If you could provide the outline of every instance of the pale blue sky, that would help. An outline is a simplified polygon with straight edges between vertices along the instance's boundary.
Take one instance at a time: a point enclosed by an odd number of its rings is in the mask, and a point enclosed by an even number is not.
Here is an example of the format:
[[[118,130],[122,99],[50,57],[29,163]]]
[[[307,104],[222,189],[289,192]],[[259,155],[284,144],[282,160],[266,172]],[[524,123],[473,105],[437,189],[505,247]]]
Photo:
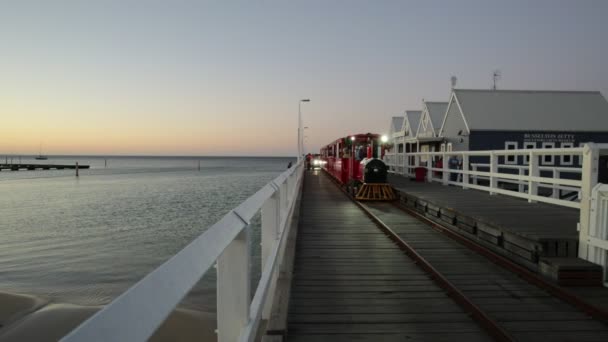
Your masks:
[[[352,132],[387,132],[390,117],[409,109],[420,109],[422,99],[448,100],[450,75],[456,75],[462,88],[490,88],[492,70],[501,69],[500,89],[544,89],[599,90],[608,95],[608,1],[248,1],[244,2],[210,1],[0,1],[0,116],[0,153],[36,153],[41,141],[48,153],[260,155],[294,154],[298,98],[310,97],[313,101],[304,107],[305,124],[310,127],[307,147],[317,150],[320,145]]]

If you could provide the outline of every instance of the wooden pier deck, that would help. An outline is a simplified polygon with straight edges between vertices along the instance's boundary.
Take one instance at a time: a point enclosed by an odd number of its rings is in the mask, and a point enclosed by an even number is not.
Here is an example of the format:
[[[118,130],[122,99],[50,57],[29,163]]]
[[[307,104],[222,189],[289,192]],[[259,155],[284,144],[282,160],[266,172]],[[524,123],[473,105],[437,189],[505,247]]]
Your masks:
[[[375,225],[371,219],[331,182],[329,178],[319,172],[306,172],[302,198],[288,320],[287,341],[401,341],[405,340],[448,341],[484,341],[490,339],[483,329],[467,314],[420,268],[384,234]]]
[[[579,210],[542,203],[529,203],[525,200],[501,195],[491,195],[486,192],[432,183],[419,183],[391,173],[388,180],[400,195],[403,204],[422,213],[429,218],[451,226],[460,233],[531,268],[536,268],[541,257],[577,257],[578,241],[577,223],[579,219]]]

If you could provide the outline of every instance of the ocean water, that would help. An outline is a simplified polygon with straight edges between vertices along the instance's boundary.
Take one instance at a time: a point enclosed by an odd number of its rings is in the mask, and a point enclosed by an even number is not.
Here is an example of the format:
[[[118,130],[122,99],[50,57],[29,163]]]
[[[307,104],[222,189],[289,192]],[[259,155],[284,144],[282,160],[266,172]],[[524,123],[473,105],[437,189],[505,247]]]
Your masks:
[[[34,294],[56,301],[85,305],[105,305],[181,249],[229,211],[285,170],[290,158],[172,157],[51,157],[48,161],[34,161],[40,163],[71,164],[78,163],[92,165],[90,170],[80,170],[80,177],[76,178],[74,170],[42,171],[0,171],[0,291]],[[183,306],[206,311],[215,311],[215,275],[212,269],[199,283],[183,302]],[[259,277],[259,219],[252,228],[253,242],[251,248],[253,278]],[[22,162],[34,162],[23,157]]]

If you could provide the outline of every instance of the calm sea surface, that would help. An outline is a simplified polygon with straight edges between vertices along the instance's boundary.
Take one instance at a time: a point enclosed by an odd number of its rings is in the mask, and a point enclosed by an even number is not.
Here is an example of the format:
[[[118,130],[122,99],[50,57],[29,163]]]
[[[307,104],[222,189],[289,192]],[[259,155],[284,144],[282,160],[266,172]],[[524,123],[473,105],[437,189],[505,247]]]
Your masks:
[[[23,157],[22,162],[82,164],[92,165],[90,170],[80,170],[80,178],[75,178],[73,170],[0,172],[0,291],[27,293],[41,296],[60,302],[88,305],[106,304],[177,252],[230,210],[286,169],[290,158],[105,157],[50,157],[48,161],[34,161]],[[211,270],[184,301],[183,306],[209,311],[215,309],[215,274]],[[254,277],[259,277],[259,219],[253,230],[252,257],[252,272]]]

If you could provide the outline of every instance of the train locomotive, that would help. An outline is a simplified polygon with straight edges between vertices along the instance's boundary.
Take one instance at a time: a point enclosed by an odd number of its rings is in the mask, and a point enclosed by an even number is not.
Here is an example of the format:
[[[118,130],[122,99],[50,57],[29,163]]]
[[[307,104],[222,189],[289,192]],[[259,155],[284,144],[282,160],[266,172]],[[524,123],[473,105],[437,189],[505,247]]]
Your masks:
[[[344,186],[358,200],[391,200],[395,199],[394,193],[387,181],[388,169],[386,165],[381,159],[384,155],[385,145],[380,134],[365,133],[352,135],[340,138],[325,146],[321,150],[322,168],[340,184]]]

